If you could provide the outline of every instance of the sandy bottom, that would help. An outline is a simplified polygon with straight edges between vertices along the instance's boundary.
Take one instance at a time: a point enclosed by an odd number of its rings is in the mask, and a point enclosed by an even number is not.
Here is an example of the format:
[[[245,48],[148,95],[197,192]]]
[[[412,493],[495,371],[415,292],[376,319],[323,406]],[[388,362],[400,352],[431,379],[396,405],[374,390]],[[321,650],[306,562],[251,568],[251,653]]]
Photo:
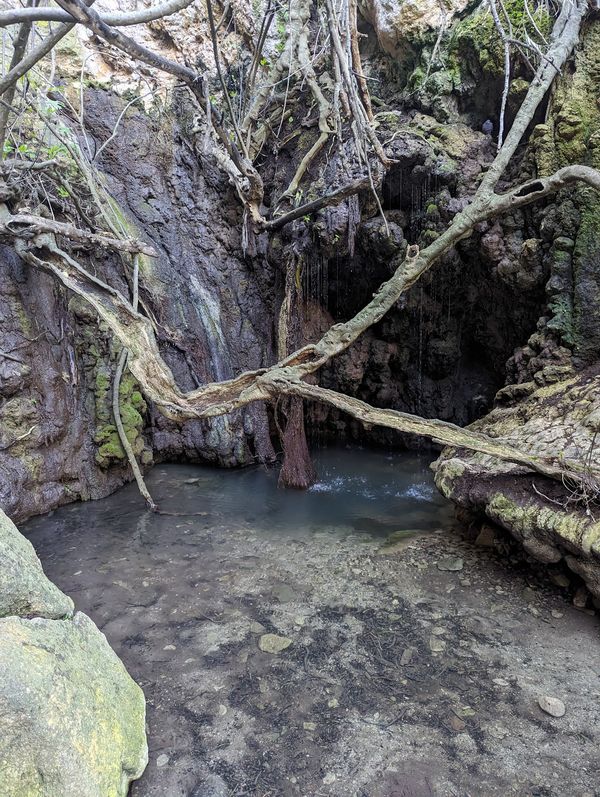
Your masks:
[[[278,498],[273,475],[260,470],[231,473],[184,465],[154,468],[148,483],[165,510],[208,514],[157,517],[145,512],[133,486],[97,503],[70,506],[23,526],[49,574],[99,626],[147,696],[150,761],[145,774],[132,788],[133,797],[321,796],[350,797],[486,797],[490,795],[541,797],[597,797],[600,793],[600,642],[596,615],[572,606],[573,584],[558,588],[504,536],[489,547],[474,546],[467,530],[452,524],[448,507],[433,494],[423,459],[354,451],[323,455],[321,487],[312,493]],[[562,699],[567,711],[560,719],[544,713],[536,701],[544,695]],[[280,653],[263,652],[258,645],[265,633],[285,637],[292,643]],[[355,481],[372,468],[374,480],[359,483]]]

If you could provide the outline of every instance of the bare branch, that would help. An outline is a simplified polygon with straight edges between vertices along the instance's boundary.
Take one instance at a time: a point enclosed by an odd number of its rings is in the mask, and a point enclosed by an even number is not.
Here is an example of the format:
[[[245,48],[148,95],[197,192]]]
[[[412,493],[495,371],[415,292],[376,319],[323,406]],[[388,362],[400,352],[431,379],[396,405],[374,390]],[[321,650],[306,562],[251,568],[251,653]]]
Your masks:
[[[358,399],[340,394],[335,391],[308,384],[298,379],[288,378],[284,372],[277,372],[272,375],[261,377],[263,383],[270,382],[274,395],[287,394],[331,405],[353,416],[365,424],[382,426],[406,433],[427,437],[444,446],[455,448],[464,448],[517,464],[555,480],[570,479],[578,483],[584,478],[588,483],[591,476],[600,484],[600,472],[591,472],[588,464],[570,460],[542,458],[522,451],[496,438],[491,438],[484,434],[459,427],[451,423],[435,419],[428,419],[395,410],[375,408]]]
[[[63,236],[71,240],[98,245],[130,253],[142,253],[151,257],[156,257],[157,253],[152,247],[141,241],[114,238],[104,233],[96,233],[78,228],[74,224],[60,222],[29,214],[19,214],[7,216],[3,214],[0,224],[0,235],[30,239],[42,233],[51,233]]]
[[[107,24],[115,27],[130,26],[146,23],[172,15],[190,6],[195,0],[168,0],[167,2],[145,9],[127,12],[101,14],[101,20]],[[0,12],[0,28],[19,23],[39,21],[69,23],[75,24],[76,20],[68,12],[52,7],[38,7],[34,8],[17,8]]]
[[[337,205],[345,199],[365,189],[370,187],[370,181],[368,177],[364,177],[310,202],[301,205],[282,215],[265,222],[262,226],[262,230],[272,231],[280,228],[292,221],[302,217],[316,212],[324,207]]]
[[[13,52],[9,69],[15,68],[21,61],[25,53],[32,25],[30,21],[22,23],[15,39],[13,48]],[[13,83],[8,89],[5,94],[4,99],[7,104],[0,107],[0,160],[2,160],[4,152],[4,146],[10,110],[10,105],[13,101],[17,83]],[[28,5],[31,6],[32,0],[28,0]]]

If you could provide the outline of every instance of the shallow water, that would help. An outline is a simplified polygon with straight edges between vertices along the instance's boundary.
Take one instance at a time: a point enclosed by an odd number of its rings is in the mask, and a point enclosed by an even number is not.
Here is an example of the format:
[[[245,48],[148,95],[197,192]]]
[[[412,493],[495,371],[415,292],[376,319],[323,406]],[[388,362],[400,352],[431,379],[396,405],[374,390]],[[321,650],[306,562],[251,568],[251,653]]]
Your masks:
[[[332,448],[319,451],[315,457],[319,480],[307,493],[277,489],[277,471],[259,467],[233,471],[188,465],[157,466],[147,475],[149,489],[165,514],[149,513],[133,484],[103,500],[67,506],[24,524],[22,530],[34,545],[47,574],[94,620],[144,690],[148,701],[150,766],[132,791],[136,797],[214,795],[202,780],[217,770],[236,794],[247,776],[243,768],[228,776],[228,759],[240,755],[254,733],[255,689],[244,695],[237,709],[248,717],[248,728],[228,729],[214,742],[212,713],[221,711],[226,692],[233,695],[249,677],[260,679],[272,672],[271,659],[256,648],[256,628],[277,633],[287,629],[276,616],[281,607],[293,617],[320,613],[325,603],[364,601],[356,573],[347,572],[353,555],[379,550],[387,535],[401,531],[428,533],[450,524],[453,509],[436,491],[426,456],[410,453],[388,453],[359,449]],[[305,657],[299,646],[284,664],[305,677]],[[271,775],[278,794],[288,794],[287,774]],[[242,754],[251,772],[262,755],[260,747]],[[216,770],[207,751],[214,744],[225,752]],[[288,760],[291,734],[280,748],[282,762]],[[156,760],[169,755],[169,765],[159,769]],[[297,707],[286,700],[291,722]],[[284,682],[293,676],[280,672]],[[298,738],[299,750],[307,742]]]
[[[214,523],[230,525],[249,525],[266,533],[284,532],[300,535],[326,530],[343,534],[356,531],[381,536],[400,530],[430,531],[452,520],[452,507],[436,490],[429,466],[430,456],[412,453],[387,453],[357,448],[327,448],[316,452],[314,459],[318,475],[318,482],[307,491],[283,490],[277,488],[278,470],[259,467],[233,470],[190,465],[170,465],[155,467],[147,477],[148,488],[165,513],[180,513],[191,534],[197,528],[203,531]],[[65,554],[69,542],[76,542],[76,559],[83,566],[86,553],[102,550],[108,555],[115,545],[123,553],[123,546],[162,545],[161,530],[172,531],[174,515],[154,515],[145,512],[143,503],[133,484],[106,499],[94,502],[74,504],[24,524],[23,529],[44,561]]]
[[[338,448],[316,454],[320,481],[307,493],[277,490],[277,473],[259,468],[231,471],[186,465],[158,466],[148,476],[148,485],[163,511],[181,513],[156,515],[147,511],[133,484],[104,500],[68,506],[23,525],[49,575],[96,623],[146,694],[150,761],[143,777],[132,786],[131,797],[446,797],[461,794],[501,797],[543,794],[552,797],[595,793],[600,745],[600,707],[590,697],[597,693],[600,650],[594,618],[576,611],[563,596],[534,589],[535,573],[517,573],[502,550],[473,547],[452,520],[452,508],[435,492],[426,456]],[[538,694],[559,696],[568,706],[566,721],[544,718],[536,704]],[[292,643],[280,656],[262,651],[258,640],[266,633],[285,635]],[[450,556],[461,563],[457,573],[438,568],[439,560]]]

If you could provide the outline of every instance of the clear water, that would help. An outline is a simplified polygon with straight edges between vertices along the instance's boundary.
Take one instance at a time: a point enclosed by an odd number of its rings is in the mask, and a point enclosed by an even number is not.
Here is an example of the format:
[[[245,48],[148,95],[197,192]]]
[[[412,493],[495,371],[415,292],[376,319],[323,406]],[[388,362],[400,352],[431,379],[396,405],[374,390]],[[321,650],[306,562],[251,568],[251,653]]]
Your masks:
[[[379,551],[388,535],[412,536],[451,526],[452,509],[436,492],[426,456],[411,453],[393,454],[360,449],[329,448],[315,454],[320,481],[307,492],[277,489],[278,472],[259,467],[236,471],[189,465],[156,466],[146,480],[164,515],[149,512],[133,484],[102,500],[70,505],[23,525],[22,530],[34,545],[48,576],[97,624],[146,695],[151,764],[132,790],[132,797],[214,797],[218,794],[320,794],[323,776],[319,763],[323,750],[319,742],[308,759],[306,732],[285,732],[322,711],[323,699],[306,667],[307,644],[312,655],[335,656],[339,644],[324,654],[322,635],[331,629],[331,606],[357,606],[360,616],[374,603],[387,606],[390,591],[364,584],[360,562]],[[297,614],[308,618],[305,644],[294,629],[295,644],[284,661],[259,651],[255,626],[280,634]],[[316,780],[291,793],[286,767],[297,776],[298,760],[314,762]],[[265,710],[260,684],[273,683],[276,717]],[[254,787],[266,754],[278,761],[259,790]],[[216,792],[201,784],[218,770],[231,788]],[[228,725],[240,710],[247,719],[241,727]],[[160,768],[156,761],[167,754],[169,765]],[[351,676],[347,694],[357,692]],[[226,715],[220,716],[218,703],[225,704]],[[284,694],[293,682],[293,697]]]
[[[414,453],[388,453],[366,449],[337,447],[321,449],[314,456],[319,481],[307,491],[284,490],[277,487],[278,470],[260,467],[232,470],[192,465],[165,465],[154,468],[147,477],[148,488],[164,513],[179,513],[189,532],[196,527],[204,531],[212,525],[237,527],[244,525],[269,533],[291,533],[295,536],[314,533],[324,529],[341,534],[361,532],[382,537],[399,530],[431,531],[452,521],[452,506],[437,493],[429,466],[431,456]],[[159,545],[162,530],[173,530],[173,515],[153,515],[147,511],[133,483],[104,500],[70,505],[23,525],[23,531],[35,546],[43,562],[66,555],[70,542],[79,562],[86,548],[102,549],[106,556],[112,556],[111,547],[138,543]]]

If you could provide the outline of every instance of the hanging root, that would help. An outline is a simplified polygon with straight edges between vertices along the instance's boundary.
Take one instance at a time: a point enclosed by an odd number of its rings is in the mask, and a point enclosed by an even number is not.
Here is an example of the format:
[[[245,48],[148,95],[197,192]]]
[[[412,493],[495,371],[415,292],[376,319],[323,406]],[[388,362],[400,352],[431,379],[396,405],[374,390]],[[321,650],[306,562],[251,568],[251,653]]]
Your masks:
[[[113,412],[115,423],[121,444],[126,454],[140,492],[151,510],[157,513],[158,507],[153,500],[147,488],[133,450],[124,430],[120,412],[119,392],[122,376],[128,357],[128,350],[124,348],[121,352],[118,363],[113,384]],[[139,257],[135,256],[133,260],[132,291],[132,308],[137,311],[139,295]]]
[[[121,443],[133,472],[139,491],[144,498],[149,508],[154,512],[158,511],[158,507],[152,498],[147,488],[140,469],[135,457],[133,449],[126,435],[123,425],[120,412],[119,391],[122,376],[128,355],[127,349],[123,349],[119,358],[113,384],[113,398],[112,405],[115,424],[119,437]]]

